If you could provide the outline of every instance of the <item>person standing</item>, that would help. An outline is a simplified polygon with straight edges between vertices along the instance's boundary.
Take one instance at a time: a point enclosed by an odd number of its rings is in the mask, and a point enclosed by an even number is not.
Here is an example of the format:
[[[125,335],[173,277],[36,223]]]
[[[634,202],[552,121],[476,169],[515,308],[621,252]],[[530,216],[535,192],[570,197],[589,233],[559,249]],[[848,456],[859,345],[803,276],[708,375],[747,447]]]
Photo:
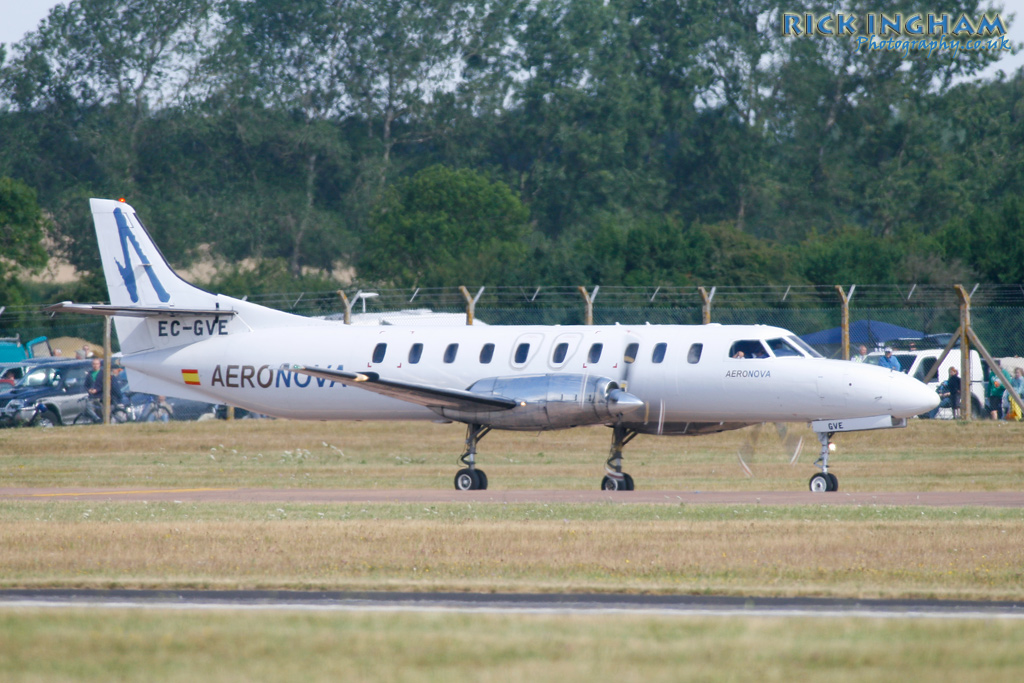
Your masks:
[[[936,390],[940,398],[940,403],[933,410],[926,414],[927,418],[935,419],[940,409],[948,407],[951,411],[952,419],[956,418],[959,401],[961,385],[957,369],[951,366],[949,368],[947,380],[940,383]]]
[[[857,355],[850,359],[854,362],[864,362],[866,358],[868,350],[866,346],[862,344],[859,346]]]
[[[997,367],[989,369],[988,381],[986,384],[986,406],[990,413],[991,419],[995,420],[1002,419],[1003,415],[1002,397],[1005,392],[1004,380],[1008,380],[997,361]]]
[[[102,421],[103,378],[102,367],[102,361],[98,358],[92,358],[91,369],[87,372],[84,385],[87,393],[87,399],[85,410],[94,420],[98,422]]]

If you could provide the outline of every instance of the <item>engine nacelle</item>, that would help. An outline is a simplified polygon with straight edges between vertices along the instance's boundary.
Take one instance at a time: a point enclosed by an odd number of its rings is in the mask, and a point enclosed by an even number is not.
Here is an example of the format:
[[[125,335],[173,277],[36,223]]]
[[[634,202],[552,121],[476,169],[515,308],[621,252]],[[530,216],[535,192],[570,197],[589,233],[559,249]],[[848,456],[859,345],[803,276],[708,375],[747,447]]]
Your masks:
[[[605,377],[582,375],[545,374],[490,378],[477,381],[467,390],[476,394],[500,396],[516,400],[520,404],[510,410],[486,410],[472,411],[448,408],[436,409],[446,418],[462,422],[490,425],[504,429],[532,431],[568,428],[581,425],[600,424],[612,424],[619,421],[639,421],[644,419],[646,405],[642,400],[622,390],[615,381]]]

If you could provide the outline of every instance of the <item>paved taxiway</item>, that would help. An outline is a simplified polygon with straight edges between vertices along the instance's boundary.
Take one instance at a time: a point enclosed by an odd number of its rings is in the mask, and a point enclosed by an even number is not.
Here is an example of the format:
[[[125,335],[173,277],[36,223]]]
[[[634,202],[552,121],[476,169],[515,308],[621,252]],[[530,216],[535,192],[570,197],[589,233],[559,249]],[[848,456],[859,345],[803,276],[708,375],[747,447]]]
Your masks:
[[[812,598],[749,598],[739,597],[597,594],[425,593],[401,592],[274,591],[110,590],[28,589],[24,590],[0,590],[0,608],[109,608],[337,611],[449,612],[549,614],[593,614],[626,613],[653,616],[790,617],[839,617],[941,619],[1024,619],[1024,603],[917,600],[867,600]]]
[[[276,503],[426,503],[601,503],[769,505],[849,505],[987,507],[1024,507],[1024,492],[858,492],[812,493],[808,491],[638,491],[618,492],[571,490],[498,490],[474,491],[392,489],[299,489],[193,488],[137,489],[90,488],[0,488],[0,499],[40,500],[44,499],[130,501],[231,502]]]

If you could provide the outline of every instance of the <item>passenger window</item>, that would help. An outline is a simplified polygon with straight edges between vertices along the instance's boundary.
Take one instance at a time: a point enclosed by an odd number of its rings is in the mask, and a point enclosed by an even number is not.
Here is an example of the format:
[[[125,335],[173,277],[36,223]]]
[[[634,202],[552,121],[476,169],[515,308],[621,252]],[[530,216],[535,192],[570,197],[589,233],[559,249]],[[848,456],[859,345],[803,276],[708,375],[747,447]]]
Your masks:
[[[373,351],[372,360],[373,363],[379,363],[383,362],[386,353],[387,345],[386,343],[378,343]]]
[[[595,363],[599,362],[603,348],[603,343],[594,343],[591,347],[588,354],[588,363]]]
[[[522,343],[517,346],[514,357],[514,362],[517,364],[524,364],[527,360],[529,356],[530,344],[528,343]]]
[[[624,361],[628,364],[635,362],[638,352],[639,344],[634,342],[627,345],[626,349],[624,353]]]
[[[699,343],[691,344],[687,357],[688,363],[693,364],[697,364],[701,357],[702,352],[703,344]]]
[[[652,355],[652,363],[658,364],[663,363],[667,347],[667,343],[662,342],[655,345]]]
[[[453,363],[455,361],[459,345],[458,343],[450,343],[446,348],[443,358],[443,362],[447,364]]]
[[[552,363],[556,364],[560,364],[564,362],[566,357],[569,346],[567,342],[563,342],[556,345],[552,355]]]
[[[482,347],[479,358],[481,364],[489,364],[492,360],[495,347],[494,343],[487,343]]]
[[[415,343],[411,346],[408,357],[408,362],[411,364],[417,364],[420,360],[422,355],[423,347],[423,343]]]

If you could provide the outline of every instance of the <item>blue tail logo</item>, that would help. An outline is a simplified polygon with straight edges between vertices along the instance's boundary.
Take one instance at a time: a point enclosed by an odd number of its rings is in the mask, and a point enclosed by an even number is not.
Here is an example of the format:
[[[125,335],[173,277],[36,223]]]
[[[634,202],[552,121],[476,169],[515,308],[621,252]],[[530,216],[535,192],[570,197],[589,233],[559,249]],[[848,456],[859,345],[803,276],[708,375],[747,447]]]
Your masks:
[[[160,301],[164,303],[170,301],[170,296],[162,285],[153,268],[149,259],[143,252],[121,208],[116,208],[113,213],[116,221],[124,258],[124,265],[118,263],[118,268],[133,303],[139,302],[138,289],[129,249],[129,241],[137,254]]]

